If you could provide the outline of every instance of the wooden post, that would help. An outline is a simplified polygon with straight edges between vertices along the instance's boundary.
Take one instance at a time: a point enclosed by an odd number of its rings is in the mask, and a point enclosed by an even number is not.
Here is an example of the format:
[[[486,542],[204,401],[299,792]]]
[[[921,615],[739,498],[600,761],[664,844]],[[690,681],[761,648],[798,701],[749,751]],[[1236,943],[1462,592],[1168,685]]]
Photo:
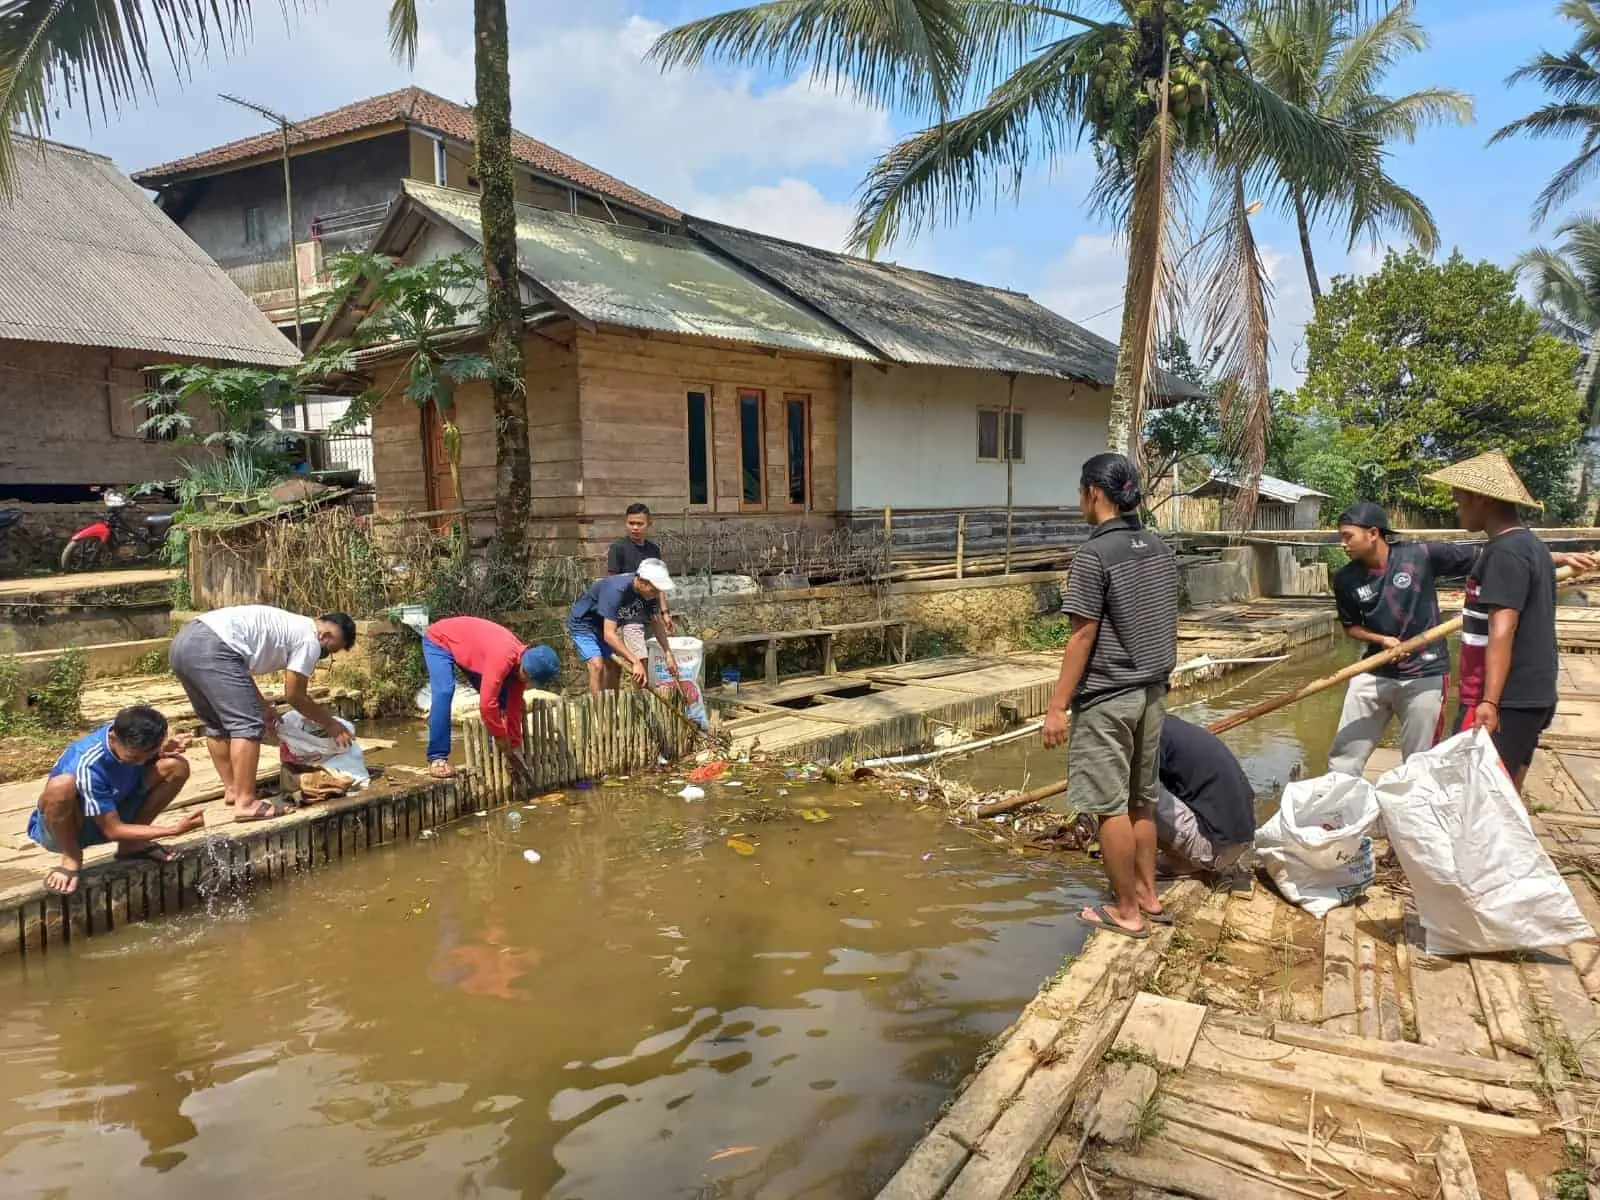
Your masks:
[[[834,648],[835,644],[835,635],[830,633],[823,636],[822,641],[823,674],[831,676],[837,673]]]
[[[1012,451],[1014,442],[1013,424],[1014,420],[1014,398],[1016,374],[1012,372],[1008,377],[1008,397],[1005,426],[1003,431],[1007,494],[1006,507],[1006,533],[1004,575],[1010,575],[1013,545],[1014,458]]]
[[[883,513],[884,554],[885,556],[884,567],[885,573],[890,569],[892,562],[892,527],[893,511],[892,506],[885,506]]]
[[[964,579],[964,571],[966,515],[963,511],[958,517],[956,548],[956,579]]]
[[[765,651],[765,672],[766,682],[770,685],[775,685],[778,680],[778,665],[777,660],[778,654],[777,639],[769,639],[766,644]]]

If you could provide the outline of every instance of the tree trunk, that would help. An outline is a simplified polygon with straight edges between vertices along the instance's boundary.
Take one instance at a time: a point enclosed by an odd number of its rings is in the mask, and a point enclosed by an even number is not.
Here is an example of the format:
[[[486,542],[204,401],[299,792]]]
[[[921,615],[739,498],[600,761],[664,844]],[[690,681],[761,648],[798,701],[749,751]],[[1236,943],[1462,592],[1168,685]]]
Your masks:
[[[1146,134],[1135,164],[1132,201],[1129,209],[1127,274],[1113,396],[1108,422],[1108,449],[1127,455],[1137,466],[1140,462],[1147,389],[1157,341],[1156,315],[1164,264],[1170,181],[1170,143],[1167,133],[1165,80],[1157,117]]]
[[[1596,395],[1596,384],[1600,374],[1600,329],[1591,333],[1591,345],[1584,361],[1577,387],[1580,403],[1586,406],[1586,425],[1580,443],[1582,457],[1577,498],[1580,521],[1588,522],[1590,518],[1589,499],[1593,473],[1592,469],[1594,448],[1588,440],[1591,432],[1600,421],[1600,395]]]
[[[506,0],[474,0],[476,95],[474,118],[486,279],[485,327],[490,358],[496,371],[492,384],[495,420],[496,468],[496,561],[519,580],[527,565],[531,486],[531,463],[522,341],[523,324],[516,240],[515,181],[511,142],[512,133]]]
[[[1321,290],[1310,239],[1309,219],[1301,190],[1296,186],[1291,189],[1291,194],[1301,248],[1313,304],[1321,298]]]

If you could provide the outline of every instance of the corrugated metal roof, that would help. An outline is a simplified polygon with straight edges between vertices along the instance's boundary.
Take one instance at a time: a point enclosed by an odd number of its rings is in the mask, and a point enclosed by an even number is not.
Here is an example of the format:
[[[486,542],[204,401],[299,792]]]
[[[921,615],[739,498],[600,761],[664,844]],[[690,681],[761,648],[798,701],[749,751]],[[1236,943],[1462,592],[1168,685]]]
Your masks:
[[[291,144],[309,144],[402,121],[469,143],[474,139],[473,115],[469,109],[421,88],[412,86],[358,101],[296,123],[291,133]],[[674,208],[612,176],[513,129],[512,152],[520,162],[539,171],[664,218],[675,219],[680,215]],[[134,181],[154,190],[183,179],[216,172],[258,156],[279,153],[281,134],[276,129],[215,147],[135,173]]]
[[[1263,474],[1259,477],[1258,494],[1261,499],[1277,502],[1293,504],[1305,499],[1329,499],[1325,493],[1268,475]],[[1237,488],[1241,486],[1237,474],[1226,471],[1213,471],[1212,476],[1193,493],[1198,496],[1214,484],[1224,488]]]
[[[691,239],[596,221],[518,204],[518,252],[523,275],[569,310],[590,322],[663,332],[687,334],[858,360],[877,360],[871,350]],[[407,181],[405,194],[476,242],[482,242],[478,197],[474,194]]]
[[[693,233],[827,315],[894,362],[966,368],[1081,380],[1109,387],[1114,381],[1117,346],[1041,305],[1024,294],[810,247],[691,217],[687,225]],[[1192,394],[1192,386],[1169,380],[1172,395]]]
[[[299,353],[210,258],[108,159],[73,147],[14,137],[17,193],[11,204],[0,199],[0,338],[114,348],[266,366],[298,362]]]

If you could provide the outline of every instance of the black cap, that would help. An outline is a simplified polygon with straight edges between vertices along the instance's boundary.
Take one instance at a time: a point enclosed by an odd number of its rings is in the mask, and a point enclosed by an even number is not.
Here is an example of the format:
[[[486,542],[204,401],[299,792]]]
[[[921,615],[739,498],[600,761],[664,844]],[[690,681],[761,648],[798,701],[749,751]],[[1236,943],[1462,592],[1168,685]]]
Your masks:
[[[1350,525],[1376,529],[1381,533],[1387,535],[1391,533],[1388,515],[1380,505],[1369,501],[1358,501],[1341,513],[1337,521],[1338,525]]]

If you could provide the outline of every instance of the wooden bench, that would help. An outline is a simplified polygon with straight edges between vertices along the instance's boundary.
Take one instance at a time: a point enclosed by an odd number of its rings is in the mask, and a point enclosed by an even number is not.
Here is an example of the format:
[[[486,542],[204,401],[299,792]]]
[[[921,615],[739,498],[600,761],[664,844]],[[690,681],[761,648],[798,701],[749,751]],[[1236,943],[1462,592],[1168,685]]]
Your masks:
[[[898,629],[900,633],[898,647],[890,643],[896,662],[907,662],[911,632],[916,625],[916,621],[887,619],[820,626],[814,628],[718,636],[704,642],[706,650],[757,645],[764,645],[765,682],[775,684],[778,680],[777,654],[779,644],[788,641],[805,641],[820,642],[824,675],[837,674],[834,649],[836,637],[855,633],[887,632]]]

